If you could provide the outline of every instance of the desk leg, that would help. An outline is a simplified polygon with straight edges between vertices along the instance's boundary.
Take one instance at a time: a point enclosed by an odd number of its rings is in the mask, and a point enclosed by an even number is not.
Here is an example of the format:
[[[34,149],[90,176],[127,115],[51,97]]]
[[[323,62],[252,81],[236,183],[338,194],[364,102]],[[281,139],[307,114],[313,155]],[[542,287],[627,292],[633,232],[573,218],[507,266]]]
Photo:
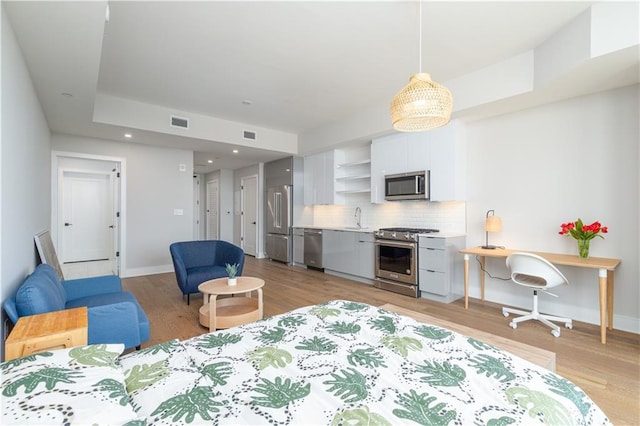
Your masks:
[[[464,303],[465,309],[468,309],[468,302],[469,280],[469,255],[465,253],[464,258]]]
[[[607,269],[599,269],[599,285],[600,307],[600,316],[601,338],[601,343],[606,345],[606,322],[607,300]]]
[[[607,305],[608,319],[608,326],[609,330],[613,330],[613,319],[614,297],[614,271],[610,269],[607,273],[607,301],[608,307]]]
[[[485,266],[486,262],[486,258],[485,256],[481,256],[480,258],[481,266],[481,300],[485,302],[485,272],[486,268]]]
[[[209,331],[212,332],[216,331],[217,301],[217,296],[216,294],[212,294],[211,296],[210,294],[209,307]]]

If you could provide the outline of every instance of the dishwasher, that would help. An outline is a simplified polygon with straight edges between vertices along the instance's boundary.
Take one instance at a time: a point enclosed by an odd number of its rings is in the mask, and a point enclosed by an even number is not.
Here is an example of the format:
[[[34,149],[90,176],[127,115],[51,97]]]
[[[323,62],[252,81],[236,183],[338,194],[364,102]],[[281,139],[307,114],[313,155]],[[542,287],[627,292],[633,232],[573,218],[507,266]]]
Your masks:
[[[304,228],[304,263],[309,267],[322,270],[323,268],[323,241],[322,230],[320,229]]]

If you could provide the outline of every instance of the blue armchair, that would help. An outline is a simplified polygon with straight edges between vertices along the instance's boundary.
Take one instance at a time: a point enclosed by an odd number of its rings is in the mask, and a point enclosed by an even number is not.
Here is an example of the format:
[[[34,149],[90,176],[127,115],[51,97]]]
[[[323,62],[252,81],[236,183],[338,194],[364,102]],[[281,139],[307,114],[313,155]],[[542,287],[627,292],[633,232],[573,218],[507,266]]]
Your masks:
[[[39,264],[31,275],[27,277],[14,294],[4,301],[3,306],[9,318],[15,324],[19,317],[85,306],[88,308],[88,344],[111,343],[123,343],[126,348],[138,347],[149,338],[150,330],[147,316],[132,293],[122,291],[120,278],[114,275],[68,280],[59,280],[55,270],[49,264]]]
[[[190,304],[190,294],[197,293],[199,284],[209,280],[227,276],[225,264],[239,264],[237,276],[242,274],[244,262],[244,251],[239,247],[231,243],[220,240],[204,240],[200,241],[177,242],[170,245],[170,252],[172,257],[177,283],[183,294],[187,296],[187,303]]]

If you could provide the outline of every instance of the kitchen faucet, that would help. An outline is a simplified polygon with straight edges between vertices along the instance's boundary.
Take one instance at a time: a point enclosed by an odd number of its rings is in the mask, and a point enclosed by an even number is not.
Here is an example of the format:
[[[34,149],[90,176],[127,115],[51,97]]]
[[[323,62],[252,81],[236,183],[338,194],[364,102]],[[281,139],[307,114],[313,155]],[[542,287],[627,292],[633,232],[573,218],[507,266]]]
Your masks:
[[[358,228],[361,228],[361,209],[360,207],[356,207],[355,212],[355,217],[357,218],[357,222],[356,223]]]

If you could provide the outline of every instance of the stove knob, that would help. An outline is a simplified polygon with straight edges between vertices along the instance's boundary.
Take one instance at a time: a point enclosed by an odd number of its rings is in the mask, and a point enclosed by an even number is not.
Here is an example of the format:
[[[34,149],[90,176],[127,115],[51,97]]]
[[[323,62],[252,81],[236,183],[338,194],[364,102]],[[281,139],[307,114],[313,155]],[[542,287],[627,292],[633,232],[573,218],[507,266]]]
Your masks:
[[[405,238],[407,240],[411,240],[412,238],[410,233],[405,233],[404,239]]]
[[[396,232],[392,232],[391,235],[391,237],[395,239],[396,237]]]

